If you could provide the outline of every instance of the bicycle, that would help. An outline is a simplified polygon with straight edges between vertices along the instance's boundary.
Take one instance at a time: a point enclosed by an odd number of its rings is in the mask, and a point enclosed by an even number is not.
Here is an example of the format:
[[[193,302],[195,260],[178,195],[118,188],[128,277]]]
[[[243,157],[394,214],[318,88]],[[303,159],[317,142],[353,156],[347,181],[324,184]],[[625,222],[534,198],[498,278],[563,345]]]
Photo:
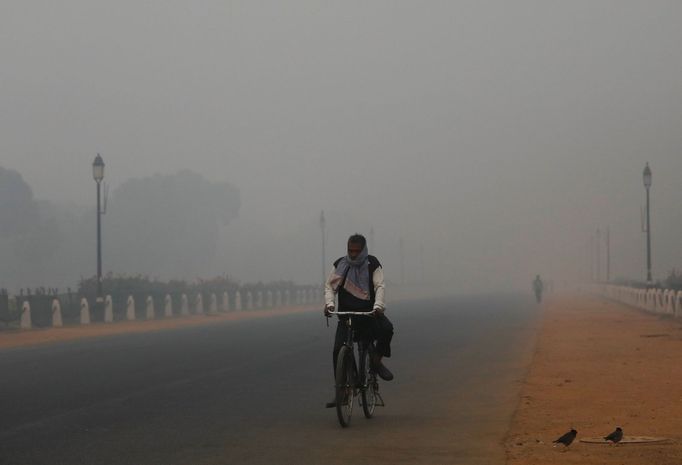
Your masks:
[[[364,416],[368,419],[372,418],[377,406],[386,406],[379,391],[379,386],[377,376],[371,365],[371,358],[375,349],[373,342],[360,337],[353,328],[352,321],[355,316],[374,317],[374,311],[368,312],[348,312],[330,311],[328,315],[349,316],[345,321],[347,328],[346,340],[338,353],[335,375],[335,396],[337,417],[342,427],[348,427],[350,424],[355,396],[360,393],[359,404],[363,407]],[[357,345],[358,361],[360,361],[359,368],[356,362],[355,342]]]

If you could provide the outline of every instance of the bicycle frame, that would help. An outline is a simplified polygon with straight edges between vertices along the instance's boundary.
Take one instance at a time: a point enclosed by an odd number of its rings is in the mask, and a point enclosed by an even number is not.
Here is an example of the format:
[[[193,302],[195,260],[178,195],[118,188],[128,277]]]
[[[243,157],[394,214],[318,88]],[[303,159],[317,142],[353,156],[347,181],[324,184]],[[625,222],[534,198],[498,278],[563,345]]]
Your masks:
[[[350,317],[346,321],[347,330],[346,339],[344,345],[348,347],[353,355],[354,366],[356,371],[356,377],[357,375],[357,365],[355,362],[355,352],[354,347],[355,331],[352,325],[352,317],[355,316],[374,317],[376,312],[373,310],[366,312],[343,312],[333,311],[327,312],[331,315],[344,316]],[[359,340],[357,353],[360,360],[364,355],[364,351],[369,350],[372,354],[373,344],[371,341]],[[366,389],[367,384],[366,379],[360,379]]]
[[[327,312],[331,315],[348,316],[347,320],[344,322],[347,328],[346,335],[346,339],[342,345],[347,348],[348,354],[352,368],[352,381],[345,384],[345,389],[352,389],[356,396],[360,392],[362,401],[361,404],[365,413],[365,418],[372,418],[375,406],[385,406],[383,399],[379,393],[378,381],[375,373],[369,372],[369,368],[366,364],[372,356],[374,347],[373,341],[362,338],[355,338],[357,334],[353,326],[353,317],[357,316],[372,317],[375,315],[375,311],[367,312],[333,312]],[[346,419],[341,413],[337,405],[337,412],[342,426],[347,426],[350,421],[350,411]],[[336,387],[337,391],[344,386],[337,384]],[[355,347],[357,341],[357,358]],[[368,402],[368,395],[372,400]],[[369,357],[366,356],[369,351]]]

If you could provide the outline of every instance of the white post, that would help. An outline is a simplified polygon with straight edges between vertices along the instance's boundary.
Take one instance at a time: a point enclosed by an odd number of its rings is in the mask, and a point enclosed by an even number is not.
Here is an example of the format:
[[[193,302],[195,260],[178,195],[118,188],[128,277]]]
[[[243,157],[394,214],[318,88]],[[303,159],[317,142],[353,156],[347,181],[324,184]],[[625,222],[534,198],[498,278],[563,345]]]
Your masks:
[[[190,314],[189,309],[188,299],[187,295],[183,293],[181,296],[181,315],[183,316],[187,316]]]
[[[171,294],[166,294],[164,300],[164,315],[167,319],[173,316],[172,305],[172,299],[170,295]]]
[[[104,319],[104,323],[109,323],[113,322],[113,303],[111,295],[107,295],[105,298]]]
[[[199,292],[196,297],[195,302],[195,313],[201,315],[205,314],[204,313],[203,301],[203,297],[201,293]]]
[[[31,324],[31,310],[29,301],[24,301],[22,305],[21,319],[20,324],[21,329],[31,329],[32,325]]]
[[[229,296],[227,292],[224,292],[223,294],[222,305],[222,311],[225,312],[229,312],[230,308],[229,300]]]
[[[210,297],[209,310],[209,314],[214,315],[218,314],[217,303],[217,297],[215,293],[211,293]]]
[[[89,325],[90,323],[90,317],[89,304],[86,298],[82,298],[80,304],[80,324],[83,325]]]
[[[657,288],[654,292],[654,311],[657,313],[661,313],[661,301],[660,296],[661,298],[661,292]]]
[[[267,290],[266,295],[266,307],[269,308],[273,307],[273,294],[271,290]]]
[[[253,296],[251,292],[252,291],[247,291],[247,296],[246,309],[248,310],[252,310],[253,308]]]
[[[236,291],[235,296],[235,311],[241,311],[242,309],[242,304],[241,293],[240,291]]]
[[[257,293],[256,300],[256,308],[259,309],[263,308],[263,295],[262,291],[259,290]]]
[[[657,313],[662,313],[663,309],[661,303],[661,291],[657,288],[654,292],[654,311]]]
[[[135,304],[134,298],[131,294],[127,299],[126,308],[126,318],[128,321],[132,321],[136,319]]]
[[[675,296],[676,298],[676,292],[673,290],[669,290],[669,296],[668,294],[669,302],[669,306],[668,313],[673,316],[675,315],[676,311],[676,301]]]
[[[670,307],[669,292],[666,288],[663,292],[663,303],[664,313],[668,314],[669,312],[670,314]]]
[[[286,306],[290,306],[291,304],[291,294],[289,289],[286,289],[284,293],[284,305]]]
[[[152,296],[148,296],[146,299],[146,319],[148,320],[152,320],[155,318],[155,314],[153,298]]]
[[[650,289],[646,291],[646,310],[651,311],[653,310],[653,290]]]
[[[62,327],[63,324],[60,301],[57,299],[53,299],[51,308],[52,310],[52,327]]]
[[[645,299],[646,295],[644,290],[642,289],[638,289],[637,294],[637,306],[641,309],[645,309],[646,307],[646,301]]]

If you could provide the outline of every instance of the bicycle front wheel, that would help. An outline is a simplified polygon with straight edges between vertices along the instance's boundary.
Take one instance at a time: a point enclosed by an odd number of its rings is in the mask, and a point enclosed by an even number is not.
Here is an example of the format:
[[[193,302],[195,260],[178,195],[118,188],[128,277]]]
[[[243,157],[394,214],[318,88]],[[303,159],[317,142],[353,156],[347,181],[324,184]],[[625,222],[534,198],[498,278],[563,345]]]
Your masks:
[[[364,350],[362,356],[360,364],[360,370],[362,378],[361,399],[364,414],[367,419],[372,417],[376,407],[377,401],[376,391],[377,387],[376,375],[372,372],[370,361],[370,354],[369,350]]]
[[[354,397],[354,371],[353,356],[349,347],[343,346],[338,353],[336,371],[335,375],[336,379],[336,408],[338,420],[342,427],[346,427],[350,424],[352,413]]]

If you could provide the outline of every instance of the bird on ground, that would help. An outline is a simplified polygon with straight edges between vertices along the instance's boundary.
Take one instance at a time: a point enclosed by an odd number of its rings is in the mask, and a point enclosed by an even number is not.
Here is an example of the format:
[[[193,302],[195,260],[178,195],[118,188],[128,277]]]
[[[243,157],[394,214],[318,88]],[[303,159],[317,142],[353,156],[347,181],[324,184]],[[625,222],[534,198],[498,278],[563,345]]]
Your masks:
[[[571,430],[560,437],[554,441],[552,442],[555,444],[562,444],[567,447],[574,441],[577,435],[577,431],[575,429],[571,429]]]
[[[623,432],[622,428],[618,427],[615,430],[608,435],[602,438],[606,441],[610,441],[615,444],[621,441],[623,437]]]

